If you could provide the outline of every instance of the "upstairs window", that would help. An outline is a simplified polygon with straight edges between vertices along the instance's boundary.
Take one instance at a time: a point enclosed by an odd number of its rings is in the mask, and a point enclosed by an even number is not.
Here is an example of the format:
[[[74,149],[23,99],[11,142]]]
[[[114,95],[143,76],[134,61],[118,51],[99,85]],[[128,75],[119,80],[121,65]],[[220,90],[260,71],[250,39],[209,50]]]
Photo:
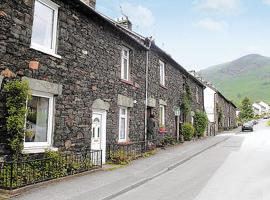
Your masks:
[[[31,47],[40,51],[51,54],[55,54],[56,52],[56,43],[57,27],[58,9],[58,5],[49,0],[35,0],[34,12],[31,43]]]
[[[165,86],[165,63],[163,61],[159,61],[160,71],[160,84],[163,86]]]
[[[129,69],[130,65],[129,67],[130,63],[130,50],[128,48],[124,48],[122,49],[121,58],[121,79],[124,80],[129,81]]]
[[[196,87],[196,100],[198,104],[199,102],[199,89],[200,88]]]

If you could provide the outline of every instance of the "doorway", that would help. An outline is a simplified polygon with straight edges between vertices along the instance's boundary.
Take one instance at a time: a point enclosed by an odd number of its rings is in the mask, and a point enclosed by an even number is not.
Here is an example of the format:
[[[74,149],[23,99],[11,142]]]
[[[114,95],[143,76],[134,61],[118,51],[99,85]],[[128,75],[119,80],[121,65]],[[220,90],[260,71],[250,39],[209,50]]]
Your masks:
[[[91,144],[91,149],[94,150],[102,150],[102,162],[105,163],[106,161],[106,113],[107,115],[106,111],[100,111],[97,110],[93,111],[92,119]]]

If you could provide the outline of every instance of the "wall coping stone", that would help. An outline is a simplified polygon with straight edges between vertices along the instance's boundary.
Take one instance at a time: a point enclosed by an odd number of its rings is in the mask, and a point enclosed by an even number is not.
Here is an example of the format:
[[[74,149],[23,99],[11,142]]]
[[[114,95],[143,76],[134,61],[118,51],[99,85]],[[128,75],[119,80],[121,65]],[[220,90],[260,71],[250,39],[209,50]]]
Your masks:
[[[27,77],[23,77],[22,80],[25,80],[29,82],[29,86],[31,90],[33,90],[43,92],[50,93],[56,95],[62,95],[62,86],[61,84],[57,84],[49,82],[42,80],[35,79]]]
[[[92,110],[93,109],[105,110],[108,111],[110,107],[110,104],[109,103],[104,101],[101,99],[97,99],[93,102],[92,106]]]
[[[121,106],[130,108],[134,107],[134,103],[133,98],[130,98],[120,94],[118,94],[118,105]]]
[[[167,102],[161,99],[159,99],[159,104],[162,105],[167,106]]]
[[[156,99],[150,97],[149,99],[148,97],[147,106],[150,107],[155,108],[156,106]]]

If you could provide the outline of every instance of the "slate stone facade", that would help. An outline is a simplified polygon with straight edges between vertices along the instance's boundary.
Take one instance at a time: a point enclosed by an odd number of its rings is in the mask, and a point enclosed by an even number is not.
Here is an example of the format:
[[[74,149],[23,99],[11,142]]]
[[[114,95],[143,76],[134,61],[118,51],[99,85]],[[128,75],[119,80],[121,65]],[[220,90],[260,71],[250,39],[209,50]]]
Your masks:
[[[2,0],[0,8],[6,15],[0,16],[0,72],[7,68],[19,76],[31,78],[34,82],[44,84],[36,80],[46,81],[46,85],[53,85],[55,90],[60,92],[54,92],[54,103],[53,146],[65,151],[78,150],[91,144],[92,109],[104,109],[107,113],[106,131],[107,135],[107,143],[114,143],[118,142],[119,124],[119,107],[124,106],[128,107],[129,116],[128,120],[129,134],[129,141],[144,141],[145,120],[146,73],[148,76],[148,104],[152,109],[158,119],[159,115],[159,105],[163,104],[166,108],[165,122],[167,132],[175,137],[176,127],[174,108],[181,105],[185,83],[190,86],[192,94],[192,111],[203,110],[203,85],[194,78],[171,58],[157,47],[149,49],[149,69],[147,74],[146,67],[147,49],[142,41],[136,40],[133,36],[118,28],[106,18],[102,17],[86,6],[75,1],[61,0],[51,0],[61,7],[59,7],[57,35],[57,57],[30,48],[33,19],[34,0]],[[130,81],[121,81],[121,52],[123,47],[130,49]],[[4,95],[0,92],[0,135],[5,135]],[[165,87],[160,85],[159,59],[165,63]],[[39,69],[34,71],[29,69],[29,61],[39,61]],[[4,138],[1,138],[1,143],[5,143]]]
[[[216,122],[219,122],[217,123],[216,124],[216,132],[224,130],[227,130],[232,129],[237,127],[236,110],[237,109],[235,105],[224,97],[222,94],[218,93],[217,92],[216,105],[217,103],[216,110]],[[220,112],[222,113],[222,117],[220,118],[218,113]]]
[[[107,115],[107,142],[116,142],[118,137],[119,123],[119,115],[118,94],[123,95],[132,99],[136,102],[133,107],[129,109],[130,114],[129,123],[129,136],[130,140],[139,140],[143,139],[144,132],[145,94],[145,62],[146,52],[144,48],[129,37],[99,17],[92,13],[84,6],[76,4],[71,1],[53,0],[59,6],[57,48],[57,54],[63,58],[57,58],[30,48],[33,14],[33,10],[34,0],[2,0],[0,10],[4,11],[7,15],[0,18],[1,25],[0,30],[0,71],[8,68],[18,74],[35,79],[42,80],[62,85],[62,95],[55,96],[54,131],[54,146],[64,150],[74,149],[78,149],[90,143],[92,115],[92,106],[95,100],[100,99],[110,105]],[[122,47],[129,47],[131,54],[130,63],[131,65],[130,70],[131,82],[127,83],[120,80],[120,58]],[[40,68],[36,71],[29,70],[28,65],[30,60],[37,60],[40,64]],[[1,136],[4,130],[1,130]]]
[[[197,81],[171,58],[154,44],[153,44],[150,50],[149,57],[150,61],[149,68],[149,80],[148,97],[157,101],[156,106],[152,110],[158,122],[159,116],[159,107],[162,103],[165,107],[165,126],[167,133],[173,135],[171,136],[176,136],[176,117],[174,111],[175,107],[181,107],[183,95],[184,95],[184,84],[188,84],[191,90],[192,96],[192,106],[191,110],[194,111],[199,110],[204,111],[203,102],[203,92],[204,86]],[[160,85],[160,70],[159,61],[165,62],[165,86]],[[196,97],[196,88],[198,88],[199,96],[198,103]],[[179,120],[183,122],[183,117]],[[189,118],[189,123],[192,120]]]

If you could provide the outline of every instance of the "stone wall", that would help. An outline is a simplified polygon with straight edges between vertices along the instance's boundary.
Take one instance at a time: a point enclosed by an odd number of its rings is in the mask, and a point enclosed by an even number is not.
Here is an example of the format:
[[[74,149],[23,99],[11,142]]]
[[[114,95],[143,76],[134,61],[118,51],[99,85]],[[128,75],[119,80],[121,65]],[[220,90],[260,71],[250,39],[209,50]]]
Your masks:
[[[192,103],[191,110],[195,112],[197,110],[204,111],[204,96],[203,92],[204,88],[199,84],[194,79],[188,78],[188,84],[190,87],[192,95]],[[197,89],[195,88],[198,88],[198,100],[197,102],[196,95],[196,91]]]
[[[237,126],[237,121],[236,112],[237,108],[232,104],[230,104],[230,128],[236,128]]]
[[[107,138],[108,142],[116,141],[118,137],[119,110],[118,101],[118,94],[132,98],[136,102],[133,108],[130,108],[129,129],[131,140],[139,140],[143,138],[144,130],[144,109],[145,87],[145,64],[146,53],[144,49],[124,34],[118,31],[111,25],[107,23],[102,19],[87,11],[83,12],[71,1],[54,0],[54,2],[60,6],[59,11],[58,25],[57,52],[63,58],[57,58],[43,53],[30,48],[32,23],[33,19],[33,0],[2,0],[0,9],[6,13],[6,16],[0,18],[1,22],[0,31],[0,71],[7,68],[18,74],[40,80],[45,80],[52,83],[57,83],[63,85],[63,90],[62,95],[55,98],[55,115],[54,138],[54,146],[64,149],[79,148],[89,144],[90,140],[91,130],[92,105],[95,100],[100,99],[106,102],[110,105],[109,111],[107,115]],[[130,48],[131,52],[131,83],[127,83],[120,81],[120,58],[121,50],[123,46]],[[29,70],[28,65],[30,60],[37,60],[40,64],[40,68],[36,71]]]

